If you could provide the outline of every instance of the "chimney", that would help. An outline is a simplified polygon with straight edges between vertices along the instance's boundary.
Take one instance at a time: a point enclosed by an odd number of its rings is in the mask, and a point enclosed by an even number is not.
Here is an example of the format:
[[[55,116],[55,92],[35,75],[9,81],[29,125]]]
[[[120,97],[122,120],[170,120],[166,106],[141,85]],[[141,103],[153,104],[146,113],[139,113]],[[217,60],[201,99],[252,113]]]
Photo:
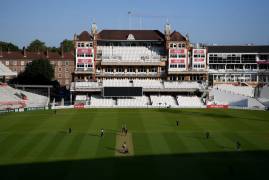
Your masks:
[[[187,32],[186,36],[186,40],[189,41],[189,34]]]
[[[78,40],[77,39],[77,36],[75,32],[74,37],[74,41]]]
[[[49,58],[49,49],[47,47],[46,52],[46,58]]]
[[[61,57],[64,58],[64,49],[62,44],[61,49]]]
[[[26,49],[27,48],[23,47],[23,56],[26,57],[27,57],[27,54]]]

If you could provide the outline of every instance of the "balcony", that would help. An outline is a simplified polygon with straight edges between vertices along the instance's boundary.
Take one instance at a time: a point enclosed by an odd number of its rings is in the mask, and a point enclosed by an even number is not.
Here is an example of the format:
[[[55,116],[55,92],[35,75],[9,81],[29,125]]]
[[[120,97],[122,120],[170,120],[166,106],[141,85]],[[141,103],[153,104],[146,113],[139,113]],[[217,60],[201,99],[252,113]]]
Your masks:
[[[92,74],[93,72],[93,68],[76,68],[74,73],[77,74],[90,74],[88,73]]]

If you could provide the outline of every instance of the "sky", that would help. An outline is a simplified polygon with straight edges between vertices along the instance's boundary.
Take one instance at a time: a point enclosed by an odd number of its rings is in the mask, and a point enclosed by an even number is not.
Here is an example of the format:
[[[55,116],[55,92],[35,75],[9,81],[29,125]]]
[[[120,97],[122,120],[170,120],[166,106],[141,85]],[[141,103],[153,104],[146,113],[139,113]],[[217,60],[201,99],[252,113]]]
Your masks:
[[[0,0],[0,41],[12,42],[18,45],[19,47],[28,46],[31,41],[38,38],[49,46],[58,46],[63,39],[73,39],[74,33],[78,34],[85,30],[90,30],[91,23],[95,21],[99,30],[106,29],[157,29],[163,32],[164,26],[166,22],[170,23],[173,30],[178,31],[184,35],[188,34],[192,43],[223,44],[229,45],[238,44],[269,44],[269,0]],[[132,12],[129,16],[127,12]]]

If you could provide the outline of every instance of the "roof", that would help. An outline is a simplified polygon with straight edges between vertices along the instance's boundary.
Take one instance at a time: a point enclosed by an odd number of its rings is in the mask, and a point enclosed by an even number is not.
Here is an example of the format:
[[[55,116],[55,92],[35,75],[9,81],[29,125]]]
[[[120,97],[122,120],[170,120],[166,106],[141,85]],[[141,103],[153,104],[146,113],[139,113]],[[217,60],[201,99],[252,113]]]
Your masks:
[[[18,59],[27,59],[31,60],[36,59],[61,59],[66,60],[64,59],[69,59],[73,60],[74,58],[74,54],[71,52],[64,52],[63,54],[63,58],[62,55],[60,53],[56,52],[49,52],[47,58],[46,52],[26,52],[26,56],[24,56],[23,51],[12,51],[10,52],[2,52],[2,56],[0,56],[0,60],[3,59],[11,59],[9,60]]]
[[[98,35],[98,40],[119,40],[117,41],[124,40],[145,40],[150,41],[148,40],[157,41],[163,41],[164,39],[164,34],[157,30],[102,30]]]
[[[180,33],[176,31],[175,30],[172,34],[171,32],[170,39],[172,41],[186,41],[186,38]]]
[[[207,46],[208,50],[208,53],[269,53],[269,45],[260,45],[256,46]]]
[[[91,35],[88,33],[90,32],[84,31],[79,35],[77,37],[79,42],[80,41],[92,41],[93,39]]]

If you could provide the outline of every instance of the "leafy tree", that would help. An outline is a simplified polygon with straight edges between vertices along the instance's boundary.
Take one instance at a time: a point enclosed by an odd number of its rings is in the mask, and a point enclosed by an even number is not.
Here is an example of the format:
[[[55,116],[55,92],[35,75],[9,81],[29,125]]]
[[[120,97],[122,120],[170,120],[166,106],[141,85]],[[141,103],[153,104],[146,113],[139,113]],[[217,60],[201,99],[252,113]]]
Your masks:
[[[20,50],[18,46],[11,43],[5,42],[0,41],[0,48],[2,48],[2,51],[9,51],[7,50],[12,51],[16,51]]]
[[[35,39],[37,40],[32,41],[28,47],[27,48],[28,51],[35,52],[39,52],[37,51],[41,52],[45,51],[47,47],[46,48],[45,42],[39,41],[41,40]]]
[[[59,48],[63,47],[64,52],[69,52],[73,50],[74,48],[73,41],[72,40],[68,40],[66,39],[61,42],[61,47]]]
[[[28,63],[26,67],[24,72],[20,73],[16,79],[11,80],[11,83],[22,84],[44,85],[52,84],[52,80],[54,77],[54,70],[52,66],[48,60],[46,59],[37,59],[39,60],[35,60],[30,63]]]
[[[53,46],[54,47],[48,47],[48,50],[51,52],[60,52],[59,48],[57,48]]]

